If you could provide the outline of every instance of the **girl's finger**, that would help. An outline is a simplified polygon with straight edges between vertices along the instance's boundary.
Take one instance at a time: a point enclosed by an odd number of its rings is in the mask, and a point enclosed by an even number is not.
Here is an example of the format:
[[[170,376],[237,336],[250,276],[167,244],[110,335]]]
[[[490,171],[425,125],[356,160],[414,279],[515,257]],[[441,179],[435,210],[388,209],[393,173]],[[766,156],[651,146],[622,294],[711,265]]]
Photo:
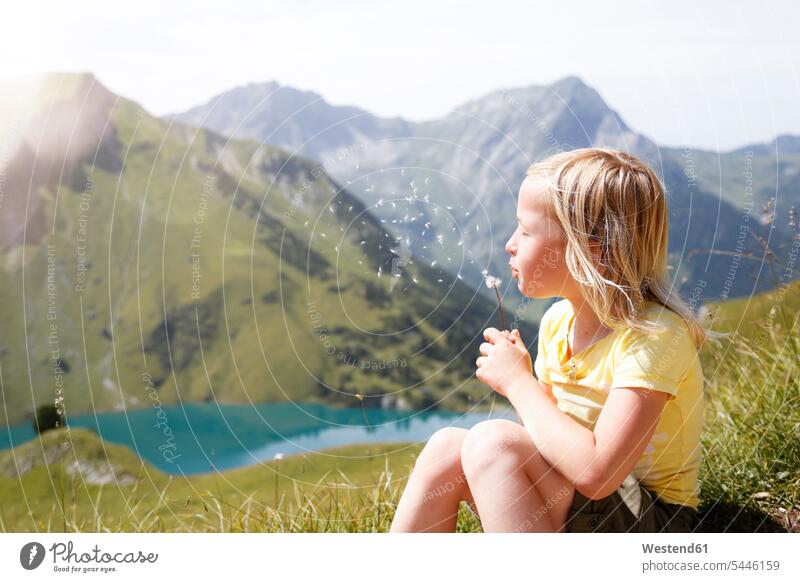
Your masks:
[[[485,342],[480,345],[479,350],[480,353],[486,356],[488,356],[490,353],[491,348],[493,348],[492,344],[490,344]]]
[[[476,365],[477,367],[481,367],[485,362],[488,359],[485,357],[478,357],[476,361]]]

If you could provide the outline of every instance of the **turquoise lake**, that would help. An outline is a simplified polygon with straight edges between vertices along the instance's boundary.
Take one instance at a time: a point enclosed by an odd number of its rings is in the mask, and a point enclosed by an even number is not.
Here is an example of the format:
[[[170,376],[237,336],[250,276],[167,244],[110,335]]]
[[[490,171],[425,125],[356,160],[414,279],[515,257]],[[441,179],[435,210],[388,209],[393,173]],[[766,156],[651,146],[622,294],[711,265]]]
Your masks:
[[[503,409],[492,412],[455,413],[436,411],[405,411],[352,408],[335,408],[320,404],[279,403],[245,406],[205,403],[163,407],[158,417],[155,409],[68,416],[67,423],[70,427],[80,427],[93,430],[105,441],[127,446],[145,460],[167,473],[189,475],[243,467],[271,460],[277,455],[289,455],[353,444],[424,441],[438,429],[449,426],[468,428],[487,418],[516,418],[514,412]],[[0,451],[36,438],[30,423],[7,427],[0,427]]]

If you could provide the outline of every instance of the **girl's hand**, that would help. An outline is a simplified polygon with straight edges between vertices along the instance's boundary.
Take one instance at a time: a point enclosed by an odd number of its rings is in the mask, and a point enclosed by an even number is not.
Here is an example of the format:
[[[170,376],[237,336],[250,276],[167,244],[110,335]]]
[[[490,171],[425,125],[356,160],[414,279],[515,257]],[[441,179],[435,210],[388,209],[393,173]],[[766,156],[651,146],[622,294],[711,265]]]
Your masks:
[[[510,332],[502,332],[494,328],[487,328],[484,332],[484,336],[488,343],[482,343],[480,347],[481,356],[476,361],[477,368],[476,377],[501,395],[506,396],[506,388],[518,380],[533,377],[531,358],[517,328]]]

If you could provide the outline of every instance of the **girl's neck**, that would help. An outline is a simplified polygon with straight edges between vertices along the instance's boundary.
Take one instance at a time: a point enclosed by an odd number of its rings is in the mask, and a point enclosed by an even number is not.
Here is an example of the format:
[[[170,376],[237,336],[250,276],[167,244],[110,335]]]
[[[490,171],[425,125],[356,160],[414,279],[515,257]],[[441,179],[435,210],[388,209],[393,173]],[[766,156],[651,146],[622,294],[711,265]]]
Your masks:
[[[599,340],[612,331],[613,329],[603,325],[588,303],[582,298],[567,298],[572,308],[574,315],[574,319],[572,323],[570,336],[568,340],[574,351],[580,351],[582,345],[590,345]]]

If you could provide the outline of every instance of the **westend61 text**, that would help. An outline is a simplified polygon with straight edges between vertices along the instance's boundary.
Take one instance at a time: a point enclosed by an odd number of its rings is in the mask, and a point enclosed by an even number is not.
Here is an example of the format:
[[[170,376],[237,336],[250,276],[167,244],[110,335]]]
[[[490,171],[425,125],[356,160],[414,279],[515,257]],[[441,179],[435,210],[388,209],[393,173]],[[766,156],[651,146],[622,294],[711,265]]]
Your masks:
[[[694,543],[696,544],[678,545],[668,545],[642,544],[643,553],[708,553],[707,544]]]

